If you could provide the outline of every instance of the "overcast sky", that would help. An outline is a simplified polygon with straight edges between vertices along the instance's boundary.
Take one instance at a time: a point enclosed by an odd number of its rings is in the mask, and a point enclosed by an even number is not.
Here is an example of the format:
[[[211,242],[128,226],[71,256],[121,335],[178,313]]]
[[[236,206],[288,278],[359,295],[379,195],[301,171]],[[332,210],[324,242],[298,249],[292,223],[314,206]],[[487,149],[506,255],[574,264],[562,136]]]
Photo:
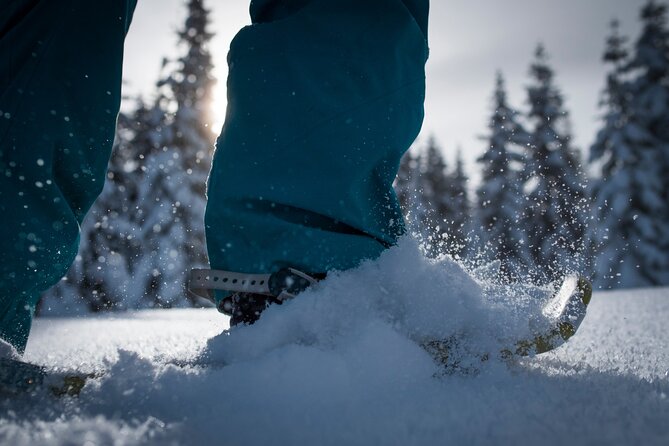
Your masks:
[[[426,117],[421,138],[433,133],[442,146],[451,165],[456,147],[461,146],[468,167],[473,169],[475,159],[485,148],[485,143],[477,137],[484,132],[491,110],[491,100],[496,69],[505,74],[511,104],[524,110],[528,69],[537,43],[544,42],[557,75],[556,80],[566,98],[566,106],[570,113],[576,144],[585,150],[592,142],[598,126],[598,98],[604,82],[604,68],[600,61],[611,18],[619,18],[623,32],[635,40],[639,30],[638,12],[646,0],[432,0],[429,33],[431,55],[427,67],[427,84]],[[126,94],[151,93],[153,84],[157,78],[162,58],[175,56],[176,40],[175,31],[183,22],[185,0],[139,0],[134,20],[127,40],[125,64]],[[248,0],[210,0],[206,3],[212,11],[212,31],[216,33],[212,48],[219,85],[216,102],[219,121],[223,117],[225,106],[225,59],[230,42],[239,28],[249,24]]]

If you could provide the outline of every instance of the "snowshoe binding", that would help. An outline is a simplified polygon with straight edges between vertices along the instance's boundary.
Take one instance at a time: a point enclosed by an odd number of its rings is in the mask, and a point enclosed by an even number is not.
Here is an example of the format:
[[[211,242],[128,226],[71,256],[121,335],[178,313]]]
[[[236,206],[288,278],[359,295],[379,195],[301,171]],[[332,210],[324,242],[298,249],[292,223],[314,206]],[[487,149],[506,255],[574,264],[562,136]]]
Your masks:
[[[272,274],[245,274],[218,270],[192,269],[188,283],[188,290],[196,296],[216,303],[213,290],[233,292],[218,303],[217,307],[219,311],[230,316],[230,326],[241,324],[252,324],[258,320],[262,312],[269,306],[273,304],[281,305],[285,301],[293,298],[326,277],[325,273],[313,274],[308,274],[293,268],[284,268]]]

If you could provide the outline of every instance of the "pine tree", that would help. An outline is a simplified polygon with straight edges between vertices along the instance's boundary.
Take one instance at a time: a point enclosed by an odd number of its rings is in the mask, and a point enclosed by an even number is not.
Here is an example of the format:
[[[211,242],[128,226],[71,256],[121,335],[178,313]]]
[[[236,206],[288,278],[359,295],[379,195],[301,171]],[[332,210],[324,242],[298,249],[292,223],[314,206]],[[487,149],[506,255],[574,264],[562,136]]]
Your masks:
[[[401,163],[395,187],[409,225],[410,231],[421,238],[429,255],[436,256],[444,254],[460,257],[465,251],[470,219],[470,205],[467,195],[467,187],[468,179],[464,171],[462,160],[459,154],[455,170],[449,173],[441,148],[433,137],[429,137],[426,146],[415,155],[406,154]]]
[[[419,156],[414,155],[413,150],[408,150],[401,159],[398,173],[393,186],[398,198],[400,205],[407,220],[411,220],[412,207],[416,200]]]
[[[447,170],[447,166],[441,148],[437,143],[435,138],[431,136],[428,140],[427,144],[419,154],[417,166],[419,174],[416,182],[419,193],[413,206],[413,210],[417,226],[427,248],[428,254],[434,256],[443,254],[448,243],[443,240],[447,235],[444,221],[447,216],[451,214],[451,204],[448,200],[451,185]]]
[[[596,263],[598,282],[602,287],[636,287],[669,284],[669,179],[669,33],[666,26],[666,7],[651,0],[642,8],[641,17],[644,26],[631,57],[626,56],[625,39],[618,34],[617,24],[613,24],[612,36],[608,40],[604,58],[611,66],[602,103],[605,112],[603,126],[590,152],[590,160],[600,167],[601,174],[594,188],[598,224],[601,228],[596,237],[599,253]]]
[[[208,30],[210,11],[205,8],[202,0],[190,0],[188,4],[188,16],[183,29],[179,31],[179,40],[181,45],[186,48],[186,54],[178,60],[177,68],[162,84],[169,86],[171,100],[176,103],[177,109],[171,124],[171,134],[174,138],[166,144],[176,150],[180,159],[180,165],[187,175],[184,179],[184,185],[189,194],[184,195],[180,205],[186,209],[189,214],[185,221],[187,249],[184,253],[191,268],[207,264],[204,231],[204,217],[206,182],[212,160],[214,137],[211,127],[213,120],[212,104],[214,87],[216,83],[213,73],[213,62],[208,46],[213,36]]]
[[[633,153],[634,142],[630,140],[625,129],[630,112],[629,96],[627,90],[628,86],[623,82],[624,68],[628,55],[625,45],[627,39],[619,34],[619,23],[614,20],[611,24],[611,35],[607,40],[607,44],[603,57],[603,61],[611,65],[600,105],[604,110],[603,126],[590,150],[589,162],[600,164],[600,176],[593,181],[593,202],[595,213],[595,225],[593,225],[591,238],[598,253],[595,262],[596,283],[606,288],[614,287],[619,284],[621,271],[629,265],[634,269],[624,272],[625,279],[630,280],[638,274],[633,261],[627,263],[625,257],[637,257],[628,251],[635,245],[630,245],[630,240],[637,238],[631,233],[634,228],[632,201],[624,195],[640,188],[634,186],[636,166]]]
[[[428,170],[437,170],[428,168],[429,163],[426,159],[426,148],[414,146],[411,150],[407,151],[401,160],[396,180],[394,185],[407,225],[409,233],[420,240],[428,253],[434,255],[439,250],[435,247],[439,241],[435,233],[435,217],[436,213],[434,207],[433,192],[437,186],[432,185],[427,178],[432,179],[436,177],[434,172],[427,173]],[[428,142],[428,146],[435,146],[437,142],[431,137]],[[438,163],[445,169],[443,159]]]
[[[441,199],[451,206],[444,206],[444,213],[439,215],[440,219],[444,225],[443,229],[447,239],[446,251],[455,258],[462,258],[466,252],[469,244],[469,238],[471,227],[471,204],[468,197],[468,188],[469,178],[465,172],[461,149],[457,149],[456,164],[453,171],[449,176],[449,185],[446,197]]]
[[[642,33],[635,46],[635,52],[627,68],[632,78],[630,87],[632,99],[630,121],[630,132],[633,133],[643,174],[642,193],[637,208],[645,212],[637,214],[635,225],[640,238],[636,248],[643,257],[639,267],[642,276],[647,279],[647,284],[660,285],[669,284],[669,32],[667,26],[667,5],[651,0],[641,9],[641,17],[643,25]]]
[[[178,33],[180,46],[185,49],[185,54],[174,62],[164,64],[172,69],[167,77],[157,84],[162,88],[154,109],[159,111],[177,109],[174,113],[165,117],[159,137],[161,142],[145,159],[145,185],[139,198],[145,219],[142,223],[142,236],[146,254],[138,266],[144,279],[148,281],[143,287],[155,306],[167,307],[184,304],[186,273],[192,268],[205,266],[207,262],[204,232],[205,189],[212,156],[214,135],[211,130],[212,113],[211,108],[212,90],[216,82],[212,75],[213,66],[208,44],[214,34],[208,33],[209,13],[201,0],[190,0],[187,5],[188,15],[183,28]]]
[[[583,270],[583,261],[580,257],[585,245],[584,237],[588,212],[585,196],[584,176],[577,151],[571,145],[570,127],[562,95],[554,83],[554,73],[549,65],[543,45],[538,45],[530,71],[532,83],[528,88],[528,100],[530,107],[528,118],[533,127],[530,133],[530,144],[525,172],[526,182],[523,188],[529,200],[523,229],[527,232],[531,256],[535,267],[535,274],[539,280],[555,280],[567,269]]]
[[[482,179],[477,191],[477,223],[480,227],[479,235],[484,257],[487,261],[500,260],[502,276],[509,280],[522,273],[521,265],[527,264],[529,257],[524,240],[526,236],[519,228],[519,222],[522,212],[523,197],[518,169],[524,160],[523,155],[525,146],[529,141],[529,135],[519,122],[520,113],[509,105],[502,74],[498,72],[493,100],[493,112],[488,125],[489,133],[486,139],[488,146],[484,154],[477,159],[482,168]]]
[[[211,125],[213,121],[212,92],[217,80],[213,77],[213,62],[208,46],[214,34],[208,31],[210,11],[204,7],[204,0],[188,0],[188,15],[183,28],[178,33],[179,45],[186,49],[186,54],[177,60],[177,66],[171,75],[158,84],[163,85],[168,85],[173,97],[177,104],[177,117],[180,113],[192,115],[187,117],[189,126],[184,129],[194,130],[206,140],[211,140]],[[196,159],[203,159],[211,155],[210,149],[201,152],[195,151]],[[181,135],[182,139],[188,135]]]
[[[421,176],[420,181],[422,188],[424,200],[428,203],[432,212],[430,218],[441,220],[442,217],[452,213],[452,204],[448,199],[451,185],[447,173],[447,166],[441,148],[437,143],[434,137],[430,137],[427,143],[421,165]]]

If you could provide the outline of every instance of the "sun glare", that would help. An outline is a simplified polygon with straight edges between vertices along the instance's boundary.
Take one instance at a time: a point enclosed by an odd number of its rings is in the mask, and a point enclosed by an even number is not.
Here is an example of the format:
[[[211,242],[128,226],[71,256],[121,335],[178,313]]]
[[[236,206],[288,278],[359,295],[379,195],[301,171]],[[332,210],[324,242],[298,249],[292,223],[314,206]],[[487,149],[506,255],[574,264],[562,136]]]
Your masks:
[[[217,137],[222,128],[225,118],[227,103],[227,90],[226,86],[227,72],[227,66],[224,58],[222,62],[215,57],[215,63],[214,74],[217,80],[216,86],[214,87],[212,104],[213,120],[211,130]]]

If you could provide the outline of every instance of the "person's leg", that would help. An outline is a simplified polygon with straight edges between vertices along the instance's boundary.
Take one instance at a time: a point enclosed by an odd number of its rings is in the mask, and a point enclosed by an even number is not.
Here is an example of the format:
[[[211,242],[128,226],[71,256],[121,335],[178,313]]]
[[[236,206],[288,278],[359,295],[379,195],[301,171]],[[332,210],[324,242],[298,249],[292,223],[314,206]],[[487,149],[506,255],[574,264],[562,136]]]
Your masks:
[[[0,236],[0,337],[21,351],[25,348],[35,307],[40,293],[58,281],[67,271],[77,252],[80,222],[103,187],[120,101],[123,44],[136,0],[0,0],[0,114],[0,212],[3,232]]]
[[[426,34],[429,0],[257,0],[251,2],[251,14],[254,24],[241,30],[232,42],[229,55],[228,102],[226,121],[218,141],[208,187],[206,220],[207,242],[212,269],[251,273],[270,273],[287,266],[313,273],[356,267],[363,259],[372,259],[394,244],[404,231],[404,222],[392,186],[401,157],[415,139],[422,125],[425,84],[424,67],[428,53]]]

